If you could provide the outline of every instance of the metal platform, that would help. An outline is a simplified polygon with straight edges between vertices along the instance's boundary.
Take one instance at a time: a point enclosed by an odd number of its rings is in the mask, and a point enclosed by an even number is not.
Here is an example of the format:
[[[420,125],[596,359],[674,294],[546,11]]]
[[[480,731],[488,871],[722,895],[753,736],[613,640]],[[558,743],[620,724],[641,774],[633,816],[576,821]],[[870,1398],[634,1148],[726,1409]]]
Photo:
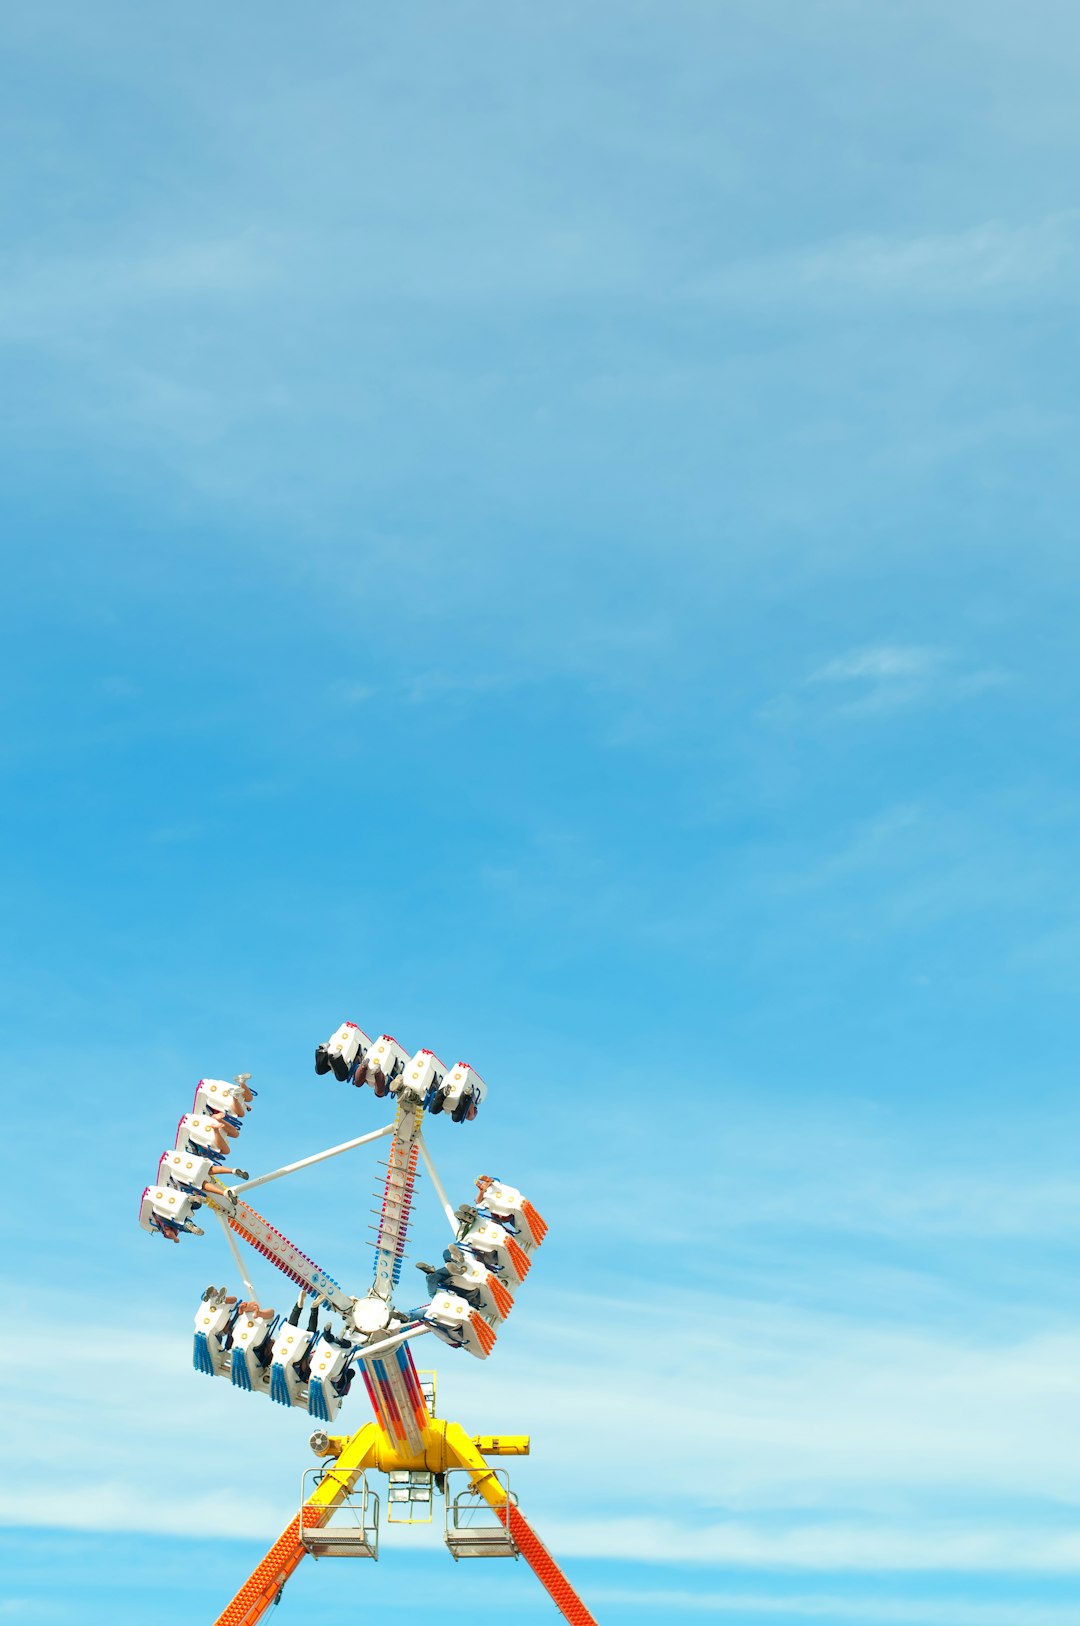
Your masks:
[[[315,1558],[361,1558],[378,1559],[379,1515],[379,1496],[369,1489],[364,1473],[359,1475],[350,1493],[334,1505],[325,1522],[317,1525],[305,1524],[303,1504],[309,1501],[313,1491],[334,1474],[334,1469],[308,1469],[303,1476],[298,1532],[301,1546]]]
[[[472,1487],[470,1471],[462,1469],[452,1470],[446,1473],[445,1512],[445,1543],[455,1561],[465,1558],[518,1558],[520,1551],[510,1532],[506,1520],[508,1506],[517,1502],[509,1490],[508,1477],[505,1470],[489,1470],[499,1480],[508,1502],[502,1509],[495,1509]],[[460,1487],[464,1481],[462,1488],[454,1490],[455,1479]]]

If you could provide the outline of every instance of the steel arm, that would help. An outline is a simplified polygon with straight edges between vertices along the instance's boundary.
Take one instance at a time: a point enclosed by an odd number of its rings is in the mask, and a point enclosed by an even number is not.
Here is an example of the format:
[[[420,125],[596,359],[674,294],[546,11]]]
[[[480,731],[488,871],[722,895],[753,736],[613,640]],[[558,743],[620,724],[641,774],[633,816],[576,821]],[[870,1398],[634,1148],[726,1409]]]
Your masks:
[[[458,1465],[471,1471],[473,1487],[497,1513],[501,1522],[505,1523],[521,1553],[565,1619],[573,1626],[597,1626],[595,1619],[518,1508],[509,1502],[502,1485],[472,1440],[459,1425],[451,1423],[446,1426],[445,1443],[447,1456],[453,1458]]]
[[[277,1179],[393,1133],[394,1125],[390,1124],[349,1141],[299,1160],[270,1172],[235,1184],[231,1189],[238,1194],[255,1188]]]
[[[449,1222],[452,1231],[456,1239],[460,1228],[460,1223],[451,1205],[428,1149],[422,1133],[418,1131],[415,1138],[420,1150],[420,1155],[442,1208]]]
[[[307,1293],[320,1297],[331,1307],[343,1314],[349,1310],[352,1301],[337,1282],[311,1260],[261,1215],[242,1200],[231,1206],[226,1200],[210,1194],[204,1194],[205,1203],[233,1230]]]
[[[239,1271],[242,1283],[246,1289],[250,1299],[254,1300],[256,1296],[255,1290],[246,1273],[244,1263],[233,1237],[227,1221],[221,1212],[217,1210],[217,1217],[224,1233],[225,1238]]]
[[[379,1431],[374,1423],[363,1427],[345,1446],[336,1462],[310,1497],[248,1579],[217,1618],[214,1626],[256,1626],[275,1602],[284,1584],[297,1568],[306,1551],[299,1537],[300,1521],[306,1528],[322,1525],[338,1502],[350,1492],[360,1472],[373,1463]]]

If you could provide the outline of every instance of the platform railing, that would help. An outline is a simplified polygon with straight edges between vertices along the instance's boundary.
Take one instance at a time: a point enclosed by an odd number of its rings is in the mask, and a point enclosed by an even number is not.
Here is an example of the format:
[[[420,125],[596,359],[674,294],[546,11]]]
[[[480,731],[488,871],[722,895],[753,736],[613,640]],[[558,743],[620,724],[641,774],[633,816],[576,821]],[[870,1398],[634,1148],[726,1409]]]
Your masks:
[[[319,1523],[310,1522],[310,1510],[307,1506],[314,1491],[339,1470],[319,1467],[306,1470],[302,1480],[298,1530],[300,1543],[316,1559],[324,1557],[356,1557],[378,1559],[379,1531],[379,1496],[368,1486],[365,1473],[358,1474],[352,1488],[336,1502]]]
[[[491,1468],[489,1473],[498,1480],[506,1498],[502,1508],[495,1508],[472,1486],[472,1471],[468,1469],[449,1469],[445,1477],[445,1542],[454,1559],[471,1558],[519,1557],[519,1549],[508,1527],[508,1507],[516,1504],[516,1498],[510,1490],[506,1470]]]

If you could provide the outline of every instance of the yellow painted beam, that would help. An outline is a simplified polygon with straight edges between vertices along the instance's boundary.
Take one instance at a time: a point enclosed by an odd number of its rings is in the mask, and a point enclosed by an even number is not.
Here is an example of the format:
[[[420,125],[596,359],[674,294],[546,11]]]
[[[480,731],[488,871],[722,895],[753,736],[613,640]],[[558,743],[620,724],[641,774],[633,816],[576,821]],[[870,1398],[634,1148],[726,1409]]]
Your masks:
[[[470,1470],[473,1486],[491,1506],[497,1509],[502,1507],[507,1499],[502,1483],[494,1471],[489,1468],[477,1445],[461,1426],[455,1423],[445,1424],[444,1444],[447,1460],[446,1467],[462,1467]]]
[[[367,1423],[346,1442],[341,1442],[342,1448],[333,1467],[324,1470],[324,1477],[304,1506],[317,1508],[332,1506],[351,1490],[360,1472],[374,1465],[381,1431],[376,1423]]]
[[[472,1438],[456,1424],[448,1424],[445,1433],[446,1452],[457,1459],[456,1465],[469,1470],[473,1487],[499,1515],[499,1522],[505,1526],[518,1549],[570,1626],[597,1626],[597,1622],[568,1579],[517,1506],[510,1502],[503,1485],[484,1459]]]
[[[530,1454],[530,1438],[523,1435],[491,1435],[469,1436],[457,1425],[433,1418],[425,1429],[421,1449],[417,1454],[403,1451],[376,1424],[367,1424],[359,1433],[365,1437],[369,1454],[365,1465],[381,1472],[402,1471],[422,1471],[441,1473],[459,1464],[457,1447],[452,1448],[447,1445],[447,1430],[454,1429],[456,1442],[465,1439],[473,1451],[495,1456],[520,1456]],[[353,1442],[332,1435],[319,1455],[337,1457],[342,1464]]]
[[[218,1617],[215,1626],[257,1626],[274,1604],[283,1586],[302,1560],[306,1551],[298,1530],[323,1525],[332,1509],[352,1488],[360,1472],[371,1464],[375,1439],[380,1432],[376,1424],[368,1423],[348,1440],[339,1442],[342,1448],[335,1465],[327,1470],[322,1481],[302,1507],[298,1519],[295,1515],[278,1540]]]
[[[483,1435],[472,1437],[472,1442],[479,1452],[486,1456],[521,1456],[530,1454],[530,1437],[519,1435]]]

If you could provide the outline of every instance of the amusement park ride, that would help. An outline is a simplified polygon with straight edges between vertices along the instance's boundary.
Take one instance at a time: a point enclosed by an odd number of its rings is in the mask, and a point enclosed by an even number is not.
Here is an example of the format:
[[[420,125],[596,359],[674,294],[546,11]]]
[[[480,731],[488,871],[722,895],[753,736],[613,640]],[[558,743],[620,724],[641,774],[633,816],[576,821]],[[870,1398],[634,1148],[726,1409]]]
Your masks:
[[[214,1626],[254,1626],[281,1597],[284,1585],[304,1556],[378,1558],[379,1496],[367,1483],[370,1472],[388,1475],[388,1522],[430,1523],[436,1490],[444,1499],[445,1540],[453,1557],[524,1557],[565,1618],[576,1626],[597,1626],[593,1617],[522,1514],[503,1470],[489,1467],[488,1457],[527,1454],[527,1436],[470,1436],[459,1424],[434,1417],[434,1383],[415,1367],[409,1341],[428,1332],[482,1360],[488,1358],[548,1227],[519,1190],[491,1176],[478,1177],[476,1201],[452,1208],[420,1129],[425,1112],[463,1123],[475,1118],[487,1091],[479,1075],[464,1061],[449,1069],[427,1049],[410,1057],[389,1034],[373,1040],[348,1021],[315,1051],[315,1072],[393,1099],[394,1120],[385,1126],[252,1179],[243,1169],[224,1166],[255,1095],[249,1076],[199,1082],[191,1112],[180,1118],[175,1143],[160,1159],[156,1183],[141,1196],[140,1225],[172,1242],[204,1232],[192,1217],[204,1204],[219,1220],[248,1298],[207,1287],[193,1321],[195,1370],[283,1405],[304,1408],[319,1425],[309,1443],[322,1465],[305,1473],[301,1509],[220,1615]],[[373,1283],[365,1296],[353,1297],[249,1205],[240,1194],[385,1136],[390,1140],[377,1216]],[[438,1267],[420,1263],[428,1300],[405,1311],[395,1306],[419,1161],[425,1168],[454,1235]],[[288,1315],[260,1306],[234,1237],[242,1238],[300,1289]],[[358,1371],[376,1416],[349,1437],[328,1433]]]

